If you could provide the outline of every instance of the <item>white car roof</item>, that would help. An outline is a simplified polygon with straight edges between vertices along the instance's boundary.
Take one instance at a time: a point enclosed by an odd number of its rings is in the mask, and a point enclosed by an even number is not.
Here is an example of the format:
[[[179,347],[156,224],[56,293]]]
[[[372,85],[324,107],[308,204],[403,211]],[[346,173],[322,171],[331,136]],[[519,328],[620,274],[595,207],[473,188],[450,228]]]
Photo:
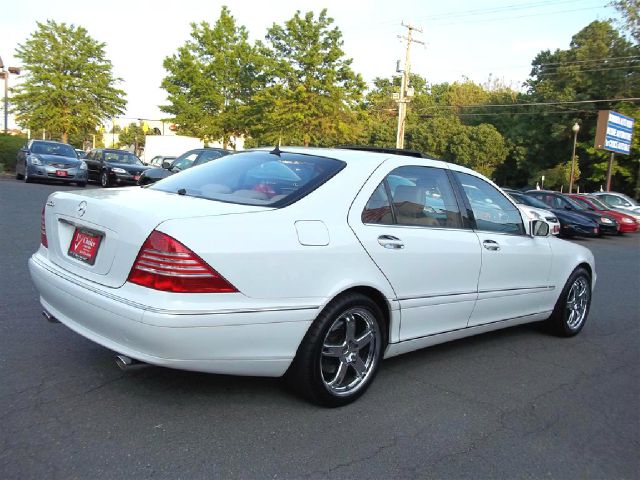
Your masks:
[[[343,161],[351,166],[355,164],[366,164],[370,169],[372,164],[379,164],[388,159],[393,158],[402,160],[407,163],[418,165],[435,166],[442,168],[449,168],[461,171],[472,173],[477,175],[477,173],[467,168],[440,160],[428,158],[423,158],[406,155],[364,150],[341,148],[325,148],[311,147],[289,146],[280,146],[279,150],[283,152],[306,154],[310,154],[319,156],[332,158]],[[257,148],[257,150],[268,151],[272,151],[274,147]]]

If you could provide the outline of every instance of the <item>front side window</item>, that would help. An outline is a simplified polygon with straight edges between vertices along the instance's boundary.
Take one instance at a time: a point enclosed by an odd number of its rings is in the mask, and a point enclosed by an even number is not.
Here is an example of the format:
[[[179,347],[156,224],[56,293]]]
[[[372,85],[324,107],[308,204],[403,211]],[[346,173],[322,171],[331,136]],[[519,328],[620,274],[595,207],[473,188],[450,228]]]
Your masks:
[[[214,161],[186,170],[155,183],[150,189],[245,205],[285,206],[303,197],[326,182],[345,166],[344,162],[334,159],[310,155],[281,152],[277,154],[264,151],[248,151],[241,153],[225,156]]]
[[[487,182],[475,176],[459,172],[454,173],[462,185],[465,194],[471,206],[478,230],[521,235],[525,233],[524,227],[520,213],[517,207],[510,202],[500,191]]]
[[[462,228],[462,220],[452,187],[444,170],[437,168],[417,166],[398,167],[390,173],[378,187],[369,200],[362,215],[363,223],[378,223],[441,228]],[[391,196],[391,203],[387,195],[387,189]]]

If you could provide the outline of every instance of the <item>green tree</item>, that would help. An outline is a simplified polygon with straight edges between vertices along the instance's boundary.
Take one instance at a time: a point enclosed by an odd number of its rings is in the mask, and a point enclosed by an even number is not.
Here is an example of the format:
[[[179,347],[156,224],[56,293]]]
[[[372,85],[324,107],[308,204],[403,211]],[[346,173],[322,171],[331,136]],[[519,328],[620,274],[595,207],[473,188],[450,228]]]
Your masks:
[[[640,0],[614,0],[610,3],[622,16],[624,28],[629,31],[631,35],[635,40],[636,44],[640,43]]]
[[[543,170],[534,175],[529,180],[529,184],[534,185],[537,183],[542,183],[541,177],[544,176],[544,188],[567,191],[570,180],[571,162],[567,162],[558,164],[553,167]],[[577,186],[580,179],[580,171],[577,162],[574,168],[574,184]]]
[[[594,103],[563,107],[564,112],[542,115],[538,116],[528,135],[530,171],[547,169],[570,160],[573,135],[570,127],[575,121],[580,124],[577,153],[583,178],[583,187],[596,190],[603,182],[610,153],[593,149],[598,110],[614,110],[637,116],[638,110],[634,104],[614,100],[620,98],[640,98],[640,76],[639,65],[640,47],[629,42],[613,26],[611,22],[595,21],[574,35],[568,50],[542,51],[533,61],[532,77],[529,82],[529,101],[545,102],[586,100]],[[617,155],[612,188],[632,193],[637,181],[639,156],[637,148],[633,148],[630,156]],[[555,106],[548,109],[557,110],[562,107]]]
[[[258,91],[254,97],[253,114],[257,121],[252,128],[252,133],[260,142],[273,144],[281,140],[285,143],[312,145],[334,145],[342,143],[350,143],[359,138],[362,113],[359,109],[365,85],[360,75],[355,73],[351,67],[352,60],[344,57],[342,34],[324,9],[316,18],[312,12],[302,15],[299,11],[282,25],[274,24],[268,31],[263,51],[268,60],[267,68],[268,82],[265,88]]]
[[[496,168],[504,162],[509,152],[509,144],[494,126],[487,123],[465,124],[459,115],[462,110],[459,106],[481,104],[491,101],[491,94],[483,86],[467,81],[461,83],[428,85],[424,79],[416,75],[412,75],[410,81],[414,94],[409,103],[406,130],[406,145],[408,149],[416,150],[444,160],[470,167],[488,176],[493,176]],[[374,89],[367,94],[366,101],[368,120],[366,130],[369,137],[367,143],[378,146],[391,147],[395,146],[397,122],[397,104],[392,95],[399,91],[399,78],[387,79],[377,78],[374,82]]]
[[[115,87],[118,81],[113,75],[111,62],[105,57],[105,44],[93,39],[83,27],[48,20],[45,24],[37,22],[37,30],[22,44],[18,45],[15,56],[22,61],[25,72],[22,83],[13,89],[12,102],[18,123],[33,130],[46,130],[66,143],[70,134],[90,135],[102,121],[122,113],[126,105],[123,91]]]
[[[134,148],[134,152],[139,155],[145,145],[146,135],[153,135],[156,133],[145,124],[140,124],[132,122],[127,126],[123,128],[119,134],[119,138],[118,142],[120,147],[129,146]]]
[[[161,107],[161,110],[171,115],[178,126],[178,132],[214,141],[222,140],[226,148],[232,136],[238,136],[246,133],[250,117],[247,113],[247,105],[256,89],[263,85],[262,67],[264,62],[256,47],[248,43],[248,32],[244,26],[239,26],[227,7],[222,7],[220,15],[213,27],[208,23],[191,24],[191,39],[178,49],[177,53],[165,59],[164,66],[168,73],[161,85],[167,92],[169,104]]]

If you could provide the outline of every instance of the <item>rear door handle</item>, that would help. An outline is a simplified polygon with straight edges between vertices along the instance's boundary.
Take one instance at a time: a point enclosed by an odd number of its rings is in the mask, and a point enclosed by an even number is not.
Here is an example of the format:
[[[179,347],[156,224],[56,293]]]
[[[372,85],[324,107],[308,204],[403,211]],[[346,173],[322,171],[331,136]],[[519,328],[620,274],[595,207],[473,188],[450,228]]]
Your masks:
[[[404,248],[403,242],[398,238],[394,236],[388,235],[382,235],[378,237],[378,243],[385,248],[392,249],[400,249]]]
[[[500,246],[499,245],[496,241],[490,240],[484,240],[483,243],[483,247],[488,250],[492,251],[496,251],[500,250]]]

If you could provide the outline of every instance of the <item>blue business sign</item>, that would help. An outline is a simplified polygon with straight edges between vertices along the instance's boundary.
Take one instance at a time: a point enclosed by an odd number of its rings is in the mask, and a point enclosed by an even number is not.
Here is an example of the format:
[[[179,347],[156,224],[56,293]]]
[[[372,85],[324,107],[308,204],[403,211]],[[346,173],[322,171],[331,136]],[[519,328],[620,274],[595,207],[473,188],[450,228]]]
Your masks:
[[[598,120],[596,132],[595,148],[628,155],[630,153],[633,134],[633,129],[635,121],[633,118],[608,110],[600,110],[598,116]]]

